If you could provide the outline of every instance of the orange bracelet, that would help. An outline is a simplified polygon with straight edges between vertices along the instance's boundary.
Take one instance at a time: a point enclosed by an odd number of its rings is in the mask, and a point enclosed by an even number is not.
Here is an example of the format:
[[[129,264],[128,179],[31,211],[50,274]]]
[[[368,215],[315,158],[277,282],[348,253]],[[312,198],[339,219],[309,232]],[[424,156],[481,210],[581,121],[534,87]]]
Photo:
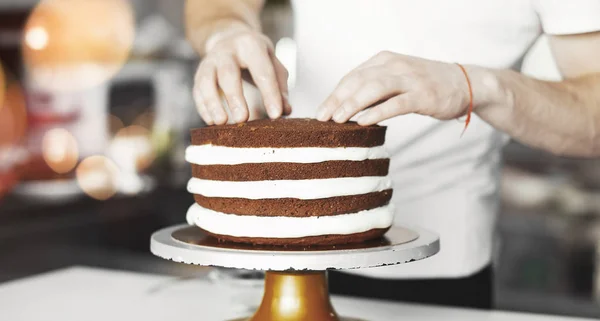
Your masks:
[[[469,95],[470,99],[468,112],[467,113],[467,117],[465,122],[465,126],[461,135],[462,138],[462,136],[466,130],[470,122],[473,109],[473,96],[471,83],[468,74],[465,69],[461,64],[457,63],[456,63],[460,68],[465,76],[467,83],[469,91]]]

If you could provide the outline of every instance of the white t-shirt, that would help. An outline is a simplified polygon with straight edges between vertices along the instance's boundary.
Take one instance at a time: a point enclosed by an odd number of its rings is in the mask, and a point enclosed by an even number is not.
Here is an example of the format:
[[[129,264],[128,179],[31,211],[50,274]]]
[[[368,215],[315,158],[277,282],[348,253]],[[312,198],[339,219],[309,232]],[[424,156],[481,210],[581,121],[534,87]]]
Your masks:
[[[295,87],[290,96],[294,111],[291,117],[314,117],[316,108],[332,91],[342,77],[355,67],[380,51],[385,50],[436,60],[489,67],[519,69],[524,56],[541,34],[574,34],[600,30],[600,0],[316,0],[294,0],[293,4],[295,25],[294,38],[297,44],[297,58]],[[462,138],[463,121],[440,121],[417,115],[405,115],[381,123],[388,126],[386,145],[392,156],[390,172],[394,182],[393,200],[397,209],[396,224],[416,225],[438,232],[441,237],[441,252],[426,260],[391,267],[357,270],[351,273],[390,278],[435,278],[467,276],[490,264],[493,244],[493,233],[499,202],[499,181],[501,161],[501,149],[508,139],[476,116]]]

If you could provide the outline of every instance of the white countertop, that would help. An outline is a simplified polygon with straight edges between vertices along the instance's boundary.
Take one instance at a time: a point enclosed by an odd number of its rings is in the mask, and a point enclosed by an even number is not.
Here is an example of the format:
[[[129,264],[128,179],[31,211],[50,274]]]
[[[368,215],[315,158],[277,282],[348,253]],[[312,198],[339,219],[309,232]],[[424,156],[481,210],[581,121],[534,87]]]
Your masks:
[[[220,321],[248,315],[249,311],[239,301],[258,297],[260,293],[255,290],[244,291],[238,286],[234,289],[225,285],[217,285],[203,279],[179,280],[169,277],[82,267],[74,267],[0,285],[0,320],[21,321],[55,320],[66,321],[114,321],[123,320],[166,321],[186,320]],[[331,300],[340,315],[362,318],[371,321],[409,320],[414,321],[454,321],[527,321],[586,320],[578,318],[554,317],[519,313],[491,312],[364,300],[336,297]]]

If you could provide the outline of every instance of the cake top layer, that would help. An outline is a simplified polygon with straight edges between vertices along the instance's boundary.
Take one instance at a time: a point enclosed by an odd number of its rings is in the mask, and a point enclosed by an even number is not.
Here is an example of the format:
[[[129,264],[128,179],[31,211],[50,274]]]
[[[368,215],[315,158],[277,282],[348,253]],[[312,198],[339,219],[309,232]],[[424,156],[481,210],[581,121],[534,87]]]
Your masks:
[[[339,124],[332,121],[324,122],[313,119],[301,118],[284,118],[275,120],[265,119],[251,121],[246,123],[204,127],[191,130],[191,139],[192,145],[200,145],[209,144],[221,146],[250,148],[267,147],[281,148],[290,147],[370,147],[384,145],[386,127],[377,125],[369,126],[361,126],[354,122],[350,122]]]

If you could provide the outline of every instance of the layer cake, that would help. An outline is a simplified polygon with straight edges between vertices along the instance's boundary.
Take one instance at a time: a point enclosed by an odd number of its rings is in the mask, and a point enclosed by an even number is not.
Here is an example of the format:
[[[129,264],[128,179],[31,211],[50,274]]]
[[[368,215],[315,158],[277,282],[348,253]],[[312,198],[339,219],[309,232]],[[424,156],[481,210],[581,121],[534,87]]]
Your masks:
[[[356,243],[380,237],[392,226],[394,210],[390,202],[392,194],[391,181],[388,176],[389,157],[384,147],[386,127],[377,125],[364,127],[352,122],[340,124],[309,119],[266,119],[237,124],[199,128],[191,130],[191,144],[186,151],[186,159],[192,166],[192,177],[188,183],[188,191],[194,195],[195,202],[187,212],[188,223],[197,226],[213,236],[224,241],[276,245],[314,245]]]

